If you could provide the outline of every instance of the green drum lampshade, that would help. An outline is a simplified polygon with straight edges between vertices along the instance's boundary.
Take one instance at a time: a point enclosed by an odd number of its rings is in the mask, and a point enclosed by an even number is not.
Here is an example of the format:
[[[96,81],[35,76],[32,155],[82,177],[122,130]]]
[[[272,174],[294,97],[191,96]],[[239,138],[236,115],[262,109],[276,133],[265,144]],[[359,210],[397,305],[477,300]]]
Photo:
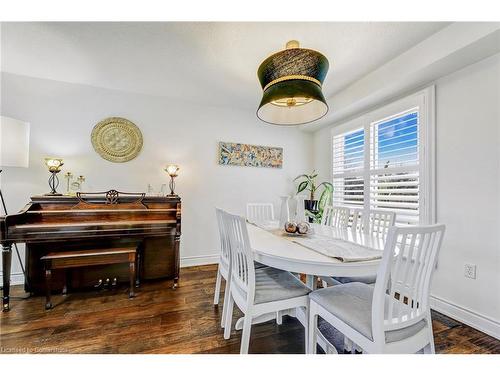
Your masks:
[[[322,92],[322,86],[329,67],[329,63],[326,57],[317,51],[300,48],[298,41],[289,41],[285,50],[275,53],[262,62],[258,70],[258,77],[263,90],[263,96],[257,112],[257,117],[263,121],[271,124],[288,126],[304,124],[320,119],[328,112],[328,106]]]

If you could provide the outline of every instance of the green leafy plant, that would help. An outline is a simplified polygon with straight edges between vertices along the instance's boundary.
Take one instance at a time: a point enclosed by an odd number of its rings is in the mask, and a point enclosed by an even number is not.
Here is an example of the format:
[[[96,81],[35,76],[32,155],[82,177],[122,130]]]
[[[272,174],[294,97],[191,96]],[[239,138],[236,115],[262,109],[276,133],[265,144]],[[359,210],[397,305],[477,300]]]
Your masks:
[[[333,188],[331,184],[326,186],[320,196],[320,198],[318,204],[318,211],[316,213],[306,210],[306,216],[311,217],[314,223],[321,223],[322,216],[324,211],[324,209],[327,205],[331,205]]]
[[[297,194],[298,194],[306,190],[310,191],[310,200],[314,200],[316,191],[323,186],[327,189],[327,188],[333,190],[333,185],[328,182],[322,182],[318,185],[316,182],[317,174],[314,169],[310,175],[304,174],[298,176],[293,180],[296,181],[300,179],[303,179],[299,184],[297,188]]]
[[[306,209],[306,215],[312,219],[314,223],[320,223],[323,213],[324,209],[327,205],[331,205],[332,199],[333,185],[328,182],[321,182],[319,185],[315,182],[318,175],[314,170],[310,175],[304,174],[296,177],[294,180],[295,181],[302,179],[297,188],[297,194],[298,194],[306,190],[310,191],[310,200],[314,200],[315,194],[319,188],[323,187],[323,190],[320,196],[318,203],[318,212],[312,212]]]

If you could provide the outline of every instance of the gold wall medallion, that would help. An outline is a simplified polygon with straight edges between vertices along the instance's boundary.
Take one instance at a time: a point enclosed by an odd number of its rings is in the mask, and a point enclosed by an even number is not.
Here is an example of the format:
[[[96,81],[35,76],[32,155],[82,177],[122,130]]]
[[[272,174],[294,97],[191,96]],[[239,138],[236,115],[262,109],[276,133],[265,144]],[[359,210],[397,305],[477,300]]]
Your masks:
[[[103,120],[94,127],[91,134],[91,142],[96,152],[103,158],[109,161],[119,163],[130,161],[136,157],[141,151],[143,144],[142,134],[139,128],[133,123],[125,118],[115,117],[111,117]]]

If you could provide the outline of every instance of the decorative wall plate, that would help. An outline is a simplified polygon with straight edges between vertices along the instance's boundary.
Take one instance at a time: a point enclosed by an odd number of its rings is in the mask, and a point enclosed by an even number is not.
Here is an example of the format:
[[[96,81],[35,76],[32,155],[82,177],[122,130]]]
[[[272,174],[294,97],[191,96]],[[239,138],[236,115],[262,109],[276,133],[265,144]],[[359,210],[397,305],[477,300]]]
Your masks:
[[[119,163],[130,161],[136,157],[141,151],[143,144],[142,134],[139,128],[133,123],[125,118],[115,117],[111,117],[103,120],[94,127],[91,134],[91,142],[96,152],[103,158],[109,161]]]

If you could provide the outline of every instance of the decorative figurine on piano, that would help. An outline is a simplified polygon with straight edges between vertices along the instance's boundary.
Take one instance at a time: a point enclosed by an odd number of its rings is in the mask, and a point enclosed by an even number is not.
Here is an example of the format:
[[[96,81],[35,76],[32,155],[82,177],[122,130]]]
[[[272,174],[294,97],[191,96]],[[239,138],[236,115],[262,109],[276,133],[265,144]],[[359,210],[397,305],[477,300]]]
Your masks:
[[[77,178],[77,180],[71,184],[71,195],[75,195],[83,190],[83,184],[85,181],[85,177],[81,175]]]
[[[71,195],[70,186],[72,178],[73,180],[73,175],[72,173],[68,171],[64,176],[67,182],[67,190],[66,194],[69,195]]]
[[[75,196],[77,192],[81,192],[83,190],[82,188],[83,184],[85,181],[85,176],[81,175],[77,177],[76,181],[72,182],[74,176],[71,172],[67,172],[64,176],[67,181],[67,188],[66,195],[73,196]]]

